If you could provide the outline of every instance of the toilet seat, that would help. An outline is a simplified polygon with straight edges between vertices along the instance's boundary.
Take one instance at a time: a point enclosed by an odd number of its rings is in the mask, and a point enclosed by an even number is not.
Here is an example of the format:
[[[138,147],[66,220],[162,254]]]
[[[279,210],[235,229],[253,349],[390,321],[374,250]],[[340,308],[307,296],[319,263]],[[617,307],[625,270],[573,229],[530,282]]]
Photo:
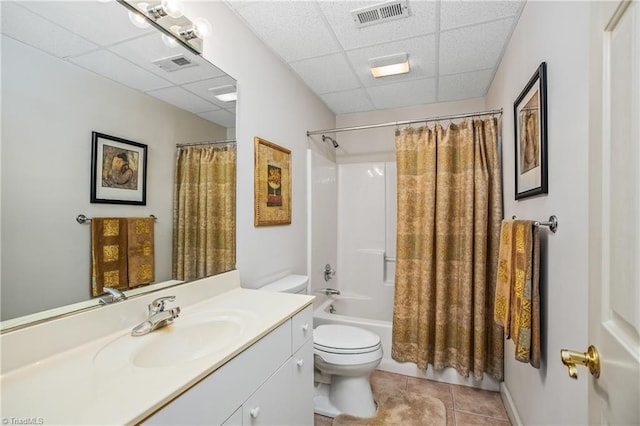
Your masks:
[[[352,353],[365,353],[374,351],[381,346],[380,338],[378,335],[367,330],[350,326],[334,324],[328,325],[320,325],[314,329],[314,347],[328,352],[349,354]]]
[[[379,336],[367,330],[344,325],[336,325],[332,324],[319,326],[314,329],[314,353],[322,358],[326,362],[337,365],[350,365],[365,364],[378,361],[382,358],[382,346]]]

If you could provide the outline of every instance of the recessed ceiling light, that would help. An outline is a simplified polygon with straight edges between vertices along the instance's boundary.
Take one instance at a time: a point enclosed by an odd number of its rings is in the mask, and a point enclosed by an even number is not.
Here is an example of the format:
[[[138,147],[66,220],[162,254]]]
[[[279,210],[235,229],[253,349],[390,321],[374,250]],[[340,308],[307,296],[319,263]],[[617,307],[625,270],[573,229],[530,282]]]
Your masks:
[[[208,89],[217,99],[226,102],[237,101],[237,91],[234,85],[226,85],[222,86]]]
[[[369,59],[372,74],[374,78],[376,78],[394,75],[408,73],[410,70],[407,53],[401,53],[397,54]]]

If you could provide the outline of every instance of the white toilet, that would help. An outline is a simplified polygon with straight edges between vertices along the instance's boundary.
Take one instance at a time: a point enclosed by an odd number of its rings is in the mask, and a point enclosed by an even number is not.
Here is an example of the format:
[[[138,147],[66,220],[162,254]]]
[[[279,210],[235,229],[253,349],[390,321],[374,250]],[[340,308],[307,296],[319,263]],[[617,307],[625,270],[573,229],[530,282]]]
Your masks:
[[[371,374],[379,364],[382,358],[383,354],[380,338],[377,334],[361,328],[345,325],[331,324],[318,326],[314,330],[314,364],[321,374],[316,388],[315,405],[315,410],[318,414],[333,417],[339,414],[349,414],[361,417],[373,417],[376,412],[376,407],[373,397],[369,380]]]
[[[383,352],[379,336],[367,330],[351,326],[332,324],[319,326],[314,329],[314,366],[317,371],[314,403],[316,413],[331,417],[341,414],[349,414],[361,417],[371,417],[375,415],[376,409],[369,380],[371,374],[379,364],[383,356]],[[306,294],[308,278],[302,275],[290,275],[259,288],[262,290]]]

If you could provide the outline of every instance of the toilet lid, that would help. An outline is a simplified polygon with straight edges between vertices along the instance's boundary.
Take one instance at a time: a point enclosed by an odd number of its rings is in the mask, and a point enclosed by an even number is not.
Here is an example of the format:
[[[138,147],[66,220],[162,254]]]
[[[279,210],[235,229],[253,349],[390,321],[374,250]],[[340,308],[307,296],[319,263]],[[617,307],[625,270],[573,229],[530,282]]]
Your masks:
[[[376,334],[367,330],[351,326],[330,324],[332,325],[321,325],[315,328],[313,338],[314,346],[318,349],[336,353],[359,353],[377,350],[380,346],[380,337]]]

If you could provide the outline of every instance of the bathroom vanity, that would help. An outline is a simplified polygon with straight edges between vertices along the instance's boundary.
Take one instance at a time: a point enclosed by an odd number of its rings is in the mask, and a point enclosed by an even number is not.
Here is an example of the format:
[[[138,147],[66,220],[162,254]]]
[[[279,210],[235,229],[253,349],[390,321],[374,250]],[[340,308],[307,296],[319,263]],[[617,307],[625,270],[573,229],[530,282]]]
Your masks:
[[[267,292],[240,288],[238,271],[232,271],[181,286],[167,289],[96,309],[2,334],[1,417],[14,425],[27,419],[44,424],[208,424],[245,425],[274,424],[313,424],[313,357],[312,296]],[[131,329],[146,317],[148,304],[157,297],[176,295],[172,306],[179,306],[182,312],[173,324],[139,337],[131,337]]]

